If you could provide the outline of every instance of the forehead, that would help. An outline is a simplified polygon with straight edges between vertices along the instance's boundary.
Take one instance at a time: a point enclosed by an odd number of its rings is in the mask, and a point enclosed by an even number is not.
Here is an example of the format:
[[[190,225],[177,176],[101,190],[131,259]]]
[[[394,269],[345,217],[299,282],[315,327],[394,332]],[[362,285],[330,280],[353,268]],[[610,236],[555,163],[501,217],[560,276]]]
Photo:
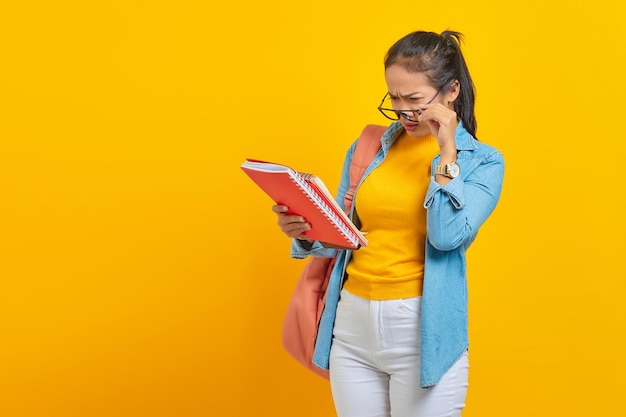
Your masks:
[[[428,78],[424,73],[418,72],[414,72],[407,70],[404,66],[394,64],[385,70],[385,79],[390,93],[391,92],[400,92],[405,94],[409,93],[426,91],[430,91],[435,88],[430,83]]]

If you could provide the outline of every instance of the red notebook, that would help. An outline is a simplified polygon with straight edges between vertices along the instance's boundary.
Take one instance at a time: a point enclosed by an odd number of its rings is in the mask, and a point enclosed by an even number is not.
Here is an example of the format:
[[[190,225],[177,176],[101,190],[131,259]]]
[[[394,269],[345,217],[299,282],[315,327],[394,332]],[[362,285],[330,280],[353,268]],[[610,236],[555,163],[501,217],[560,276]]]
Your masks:
[[[367,240],[340,207],[319,177],[309,174],[299,173],[287,166],[269,162],[249,159],[241,165],[241,169],[277,204],[284,205],[289,208],[287,213],[301,215],[312,227],[305,234],[309,239],[327,243],[341,248],[356,249],[367,244]]]

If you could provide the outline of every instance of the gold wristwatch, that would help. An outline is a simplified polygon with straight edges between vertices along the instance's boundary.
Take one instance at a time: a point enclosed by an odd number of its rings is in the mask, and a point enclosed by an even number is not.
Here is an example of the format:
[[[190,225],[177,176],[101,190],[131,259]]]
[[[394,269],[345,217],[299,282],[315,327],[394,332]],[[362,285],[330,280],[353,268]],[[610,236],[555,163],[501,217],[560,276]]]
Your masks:
[[[455,178],[459,176],[460,172],[460,167],[457,162],[453,162],[443,165],[437,165],[435,168],[435,173],[438,174],[443,175],[450,178]]]

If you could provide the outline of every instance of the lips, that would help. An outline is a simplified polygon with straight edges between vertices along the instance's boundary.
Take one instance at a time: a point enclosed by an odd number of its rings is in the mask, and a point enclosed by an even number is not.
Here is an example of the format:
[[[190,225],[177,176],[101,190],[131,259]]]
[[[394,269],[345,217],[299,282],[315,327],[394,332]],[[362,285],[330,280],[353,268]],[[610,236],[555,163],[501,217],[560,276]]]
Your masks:
[[[404,128],[408,131],[412,131],[416,130],[419,126],[419,123],[403,123]]]

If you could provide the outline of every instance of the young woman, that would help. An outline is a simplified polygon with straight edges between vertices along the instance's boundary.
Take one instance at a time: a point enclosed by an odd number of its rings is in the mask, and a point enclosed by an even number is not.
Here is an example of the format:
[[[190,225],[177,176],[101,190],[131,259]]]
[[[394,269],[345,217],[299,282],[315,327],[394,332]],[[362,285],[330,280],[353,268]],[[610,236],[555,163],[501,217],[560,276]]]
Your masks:
[[[378,108],[384,116],[394,121],[383,135],[379,152],[364,174],[354,199],[352,217],[367,234],[368,246],[354,251],[341,251],[331,277],[315,350],[314,364],[329,371],[332,391],[338,417],[441,417],[460,416],[464,405],[468,380],[468,354],[466,252],[481,226],[495,208],[501,191],[504,165],[501,153],[476,139],[476,123],[474,111],[474,86],[460,48],[461,33],[449,31],[440,34],[419,31],[403,37],[390,48],[385,59],[385,77],[388,90]],[[331,256],[336,253],[319,242],[305,240],[305,233],[310,226],[302,216],[285,214],[286,206],[274,205],[282,232],[293,239],[292,257]],[[349,183],[349,167],[355,144],[347,152],[337,198],[342,205]]]

